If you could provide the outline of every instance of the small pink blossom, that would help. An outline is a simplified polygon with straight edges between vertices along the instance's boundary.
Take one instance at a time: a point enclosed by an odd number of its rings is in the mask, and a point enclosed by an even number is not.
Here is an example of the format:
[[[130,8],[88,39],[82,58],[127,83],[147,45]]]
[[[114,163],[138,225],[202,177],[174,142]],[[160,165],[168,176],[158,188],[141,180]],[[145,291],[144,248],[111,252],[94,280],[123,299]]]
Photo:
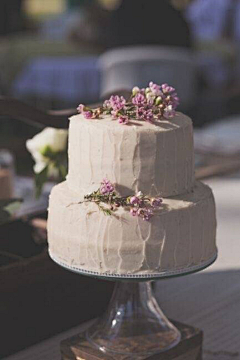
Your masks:
[[[151,201],[151,205],[155,208],[160,207],[163,201],[161,198],[153,198]]]
[[[137,216],[138,210],[135,208],[131,208],[130,211],[131,215],[133,216]]]
[[[163,105],[164,103],[165,107],[168,107],[170,104],[174,110],[175,109],[176,109],[179,104],[179,97],[178,97],[176,92],[172,92],[173,93],[166,93],[164,96],[163,101]],[[172,91],[176,91],[175,90],[174,88],[170,88],[174,90]]]
[[[169,105],[164,109],[163,116],[167,119],[171,118],[175,116],[175,111],[172,106],[173,105]]]
[[[179,99],[176,93],[172,94],[174,95],[170,95],[170,98],[168,102],[168,105],[172,105],[172,106],[175,110],[179,104]]]
[[[150,220],[153,215],[153,213],[152,209],[148,208],[144,209],[144,211],[143,220],[148,221]]]
[[[126,101],[124,97],[123,96],[119,97],[118,95],[112,95],[109,100],[111,108],[114,110],[119,110],[123,109],[126,103]]]
[[[145,109],[144,107],[138,107],[136,110],[136,115],[138,119],[144,119]]]
[[[90,111],[85,111],[83,112],[83,116],[87,119],[91,119],[93,116],[93,112],[89,110]]]
[[[133,206],[135,204],[139,204],[140,202],[140,201],[139,197],[135,196],[133,196],[130,198],[130,202]]]
[[[153,112],[151,108],[147,109],[149,108],[142,107],[138,107],[136,110],[136,115],[138,119],[142,119],[148,121],[150,121],[150,123],[153,119]]]
[[[138,93],[132,98],[132,102],[134,105],[141,106],[145,104],[146,103],[146,99],[144,95],[143,94],[139,92],[140,93]]]
[[[149,109],[145,111],[144,118],[146,121],[152,122],[153,118],[153,113],[152,109]]]
[[[123,116],[123,115],[119,117],[118,118],[118,122],[123,125],[125,125],[129,123],[129,118],[127,116]]]
[[[111,193],[114,192],[115,189],[114,186],[109,180],[105,178],[105,180],[104,178],[101,184],[100,190],[101,194],[106,195]]]
[[[80,114],[84,111],[84,107],[86,107],[82,104],[79,104],[78,108],[77,106],[77,110]]]
[[[110,100],[105,100],[103,104],[103,108],[107,108],[107,109],[111,107],[111,103]]]
[[[150,82],[149,85],[150,90],[153,95],[158,96],[162,94],[161,90],[161,86],[158,85],[152,82]]]
[[[168,93],[169,94],[173,92],[175,92],[175,88],[172,87],[165,83],[166,84],[162,84],[161,89],[164,94]]]

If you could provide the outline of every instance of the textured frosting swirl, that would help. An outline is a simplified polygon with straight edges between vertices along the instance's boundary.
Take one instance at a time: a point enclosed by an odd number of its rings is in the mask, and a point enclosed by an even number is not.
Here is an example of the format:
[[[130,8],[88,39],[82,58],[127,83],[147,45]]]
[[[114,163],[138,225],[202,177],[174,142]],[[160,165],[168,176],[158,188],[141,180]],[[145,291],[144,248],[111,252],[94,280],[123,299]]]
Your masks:
[[[185,193],[192,190],[194,182],[194,161],[193,146],[192,123],[190,118],[178,112],[175,117],[170,120],[160,121],[156,124],[134,120],[127,126],[121,126],[109,116],[99,119],[87,120],[81,115],[74,116],[70,119],[69,142],[69,173],[67,179],[69,188],[82,196],[97,189],[103,178],[107,178],[117,185],[118,192],[123,196],[130,195],[141,190],[145,195],[167,197]]]

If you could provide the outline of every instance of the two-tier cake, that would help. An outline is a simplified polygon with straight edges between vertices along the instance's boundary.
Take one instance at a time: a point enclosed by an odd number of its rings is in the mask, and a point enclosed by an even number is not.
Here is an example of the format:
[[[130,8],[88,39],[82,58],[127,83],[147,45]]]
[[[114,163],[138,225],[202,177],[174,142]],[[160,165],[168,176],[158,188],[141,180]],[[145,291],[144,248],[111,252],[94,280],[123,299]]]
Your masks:
[[[190,118],[175,111],[178,101],[175,90],[165,84],[161,86],[150,83],[147,89],[134,88],[131,99],[127,101],[123,97],[113,96],[102,107],[92,110],[80,104],[79,109],[80,114],[70,118],[69,139],[69,172],[66,181],[54,187],[50,197],[48,225],[49,254],[54,260],[67,267],[86,273],[114,276],[162,276],[194,271],[210,264],[216,257],[216,223],[214,198],[209,187],[194,179],[194,160],[192,122]]]

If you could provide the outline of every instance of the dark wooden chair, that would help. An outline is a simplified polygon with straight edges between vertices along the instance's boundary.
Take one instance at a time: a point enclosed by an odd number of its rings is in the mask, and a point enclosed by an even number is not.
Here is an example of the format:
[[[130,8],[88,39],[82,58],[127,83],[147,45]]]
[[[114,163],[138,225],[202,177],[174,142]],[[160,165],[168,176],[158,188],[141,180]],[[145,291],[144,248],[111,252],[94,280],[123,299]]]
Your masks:
[[[0,97],[0,117],[3,116],[23,121],[40,128],[43,128],[48,126],[56,128],[68,128],[68,118],[73,115],[77,114],[77,110],[75,109],[56,110],[44,111],[36,108],[16,99],[5,97]],[[122,95],[129,99],[131,92],[127,90],[119,90],[114,94]],[[100,99],[103,101],[111,96],[113,94],[108,94],[104,99]],[[92,107],[96,107],[100,105],[100,104],[92,104],[88,106]]]

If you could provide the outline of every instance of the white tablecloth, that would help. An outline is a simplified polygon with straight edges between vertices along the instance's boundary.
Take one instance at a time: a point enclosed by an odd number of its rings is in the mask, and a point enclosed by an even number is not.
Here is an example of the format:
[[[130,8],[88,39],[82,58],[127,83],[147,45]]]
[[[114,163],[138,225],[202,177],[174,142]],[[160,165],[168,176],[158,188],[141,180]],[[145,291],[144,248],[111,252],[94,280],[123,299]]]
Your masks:
[[[213,266],[197,274],[180,278],[159,281],[156,290],[160,304],[166,315],[177,320],[191,324],[204,330],[204,360],[240,360],[240,179],[227,178],[225,179],[216,179],[209,182],[213,189],[216,198],[218,225],[218,241],[219,255],[218,259]],[[5,360],[60,360],[59,345],[60,341],[77,333],[82,328],[80,326],[50,339],[19,353],[9,357]]]

